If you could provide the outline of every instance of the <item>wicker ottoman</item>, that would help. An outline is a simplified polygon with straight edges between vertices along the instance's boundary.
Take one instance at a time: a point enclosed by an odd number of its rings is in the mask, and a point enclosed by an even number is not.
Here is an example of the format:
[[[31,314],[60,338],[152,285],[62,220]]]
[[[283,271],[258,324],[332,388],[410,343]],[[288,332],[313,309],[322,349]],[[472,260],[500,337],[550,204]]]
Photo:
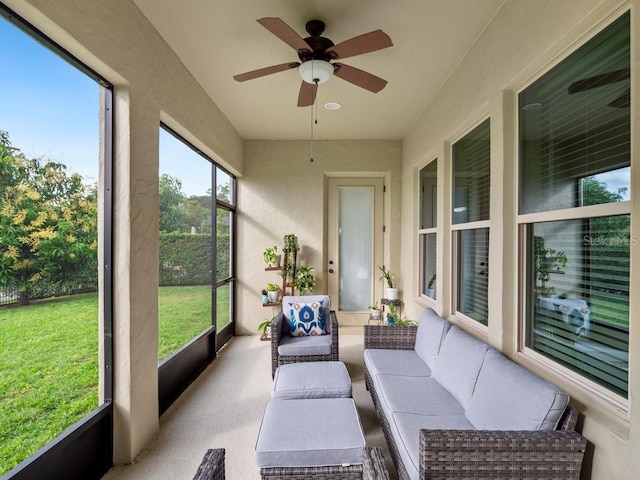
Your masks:
[[[271,395],[274,399],[335,398],[351,398],[352,394],[351,379],[343,362],[335,361],[324,361],[322,362],[308,362],[287,364],[279,366],[275,372]]]
[[[364,436],[354,401],[350,398],[321,398],[319,399],[293,399],[285,401],[271,400],[266,407],[255,448],[256,458],[263,479],[293,478],[363,479],[363,456],[365,445]]]

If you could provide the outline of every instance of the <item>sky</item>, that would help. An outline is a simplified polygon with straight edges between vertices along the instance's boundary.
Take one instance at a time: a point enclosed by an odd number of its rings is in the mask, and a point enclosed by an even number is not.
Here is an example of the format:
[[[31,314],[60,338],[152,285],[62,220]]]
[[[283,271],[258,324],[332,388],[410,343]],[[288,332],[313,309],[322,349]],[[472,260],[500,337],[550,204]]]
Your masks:
[[[98,83],[37,42],[0,16],[0,42],[3,52],[0,79],[0,129],[8,133],[12,146],[17,148],[28,158],[41,158],[65,164],[69,173],[80,173],[88,184],[98,183],[99,141],[100,87]],[[183,193],[188,196],[205,194],[211,187],[211,166],[205,159],[160,128],[160,173],[166,173],[181,180]]]

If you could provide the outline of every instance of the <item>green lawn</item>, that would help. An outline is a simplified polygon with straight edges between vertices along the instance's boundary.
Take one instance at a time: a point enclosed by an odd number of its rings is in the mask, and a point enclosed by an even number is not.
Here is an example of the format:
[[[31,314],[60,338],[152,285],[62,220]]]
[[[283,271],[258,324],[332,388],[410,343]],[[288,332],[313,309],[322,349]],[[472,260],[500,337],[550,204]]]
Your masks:
[[[41,301],[28,306],[0,308],[0,476],[46,444],[98,406],[98,294],[92,293]],[[164,287],[159,289],[159,360],[164,358],[210,326],[211,310],[211,287],[194,287]],[[228,323],[228,289],[222,287],[218,292],[218,326]]]

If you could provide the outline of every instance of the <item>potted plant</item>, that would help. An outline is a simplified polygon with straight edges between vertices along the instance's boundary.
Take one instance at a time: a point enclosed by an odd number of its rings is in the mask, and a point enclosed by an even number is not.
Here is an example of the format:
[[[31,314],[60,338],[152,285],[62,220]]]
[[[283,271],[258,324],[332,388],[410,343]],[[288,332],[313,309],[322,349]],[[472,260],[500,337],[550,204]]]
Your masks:
[[[377,301],[376,301],[372,304],[374,305],[369,305],[368,307],[370,310],[370,314],[371,320],[376,320],[376,321],[380,320],[382,316],[382,312],[379,306]]]
[[[276,244],[272,247],[267,247],[263,253],[263,258],[268,267],[275,267],[279,266],[281,256],[277,254],[278,248]]]
[[[390,273],[391,272],[387,270],[382,266],[377,267],[381,270],[383,275],[380,279],[381,280],[385,279],[387,284],[385,298],[391,300],[396,300],[398,297],[398,289],[393,285],[393,281],[395,276]]]
[[[398,313],[394,305],[389,303],[389,312],[387,315],[387,322],[389,326],[415,326],[416,324],[414,321],[405,316],[401,317]]]
[[[315,275],[313,273],[315,267],[309,266],[302,266],[296,271],[295,286],[299,291],[301,295],[307,295],[313,293],[315,287],[316,279]]]
[[[272,283],[268,283],[266,289],[268,297],[270,303],[277,303],[278,301],[280,296],[281,288],[279,285]]]
[[[261,291],[262,297],[262,304],[264,305],[268,303],[269,303],[269,299],[268,294],[266,289],[262,289]]]
[[[435,289],[436,273],[434,272],[431,277],[428,283],[427,290],[427,294],[430,298],[435,299]]]
[[[560,272],[562,268],[566,267],[568,260],[566,254],[562,251],[557,251],[554,249],[546,248],[544,238],[540,236],[534,236],[534,266],[536,274],[536,280],[540,282],[535,289],[539,296],[546,296],[555,295],[556,291],[555,287],[549,287],[545,284],[550,278],[550,273],[554,273]]]
[[[293,283],[295,279],[297,252],[298,247],[297,242],[297,237],[293,234],[288,234],[284,236],[284,245],[283,252],[285,256],[283,271],[283,275],[287,283]]]
[[[270,340],[270,326],[273,319],[267,319],[265,318],[263,322],[258,326],[258,330],[261,334],[260,340],[263,341]]]

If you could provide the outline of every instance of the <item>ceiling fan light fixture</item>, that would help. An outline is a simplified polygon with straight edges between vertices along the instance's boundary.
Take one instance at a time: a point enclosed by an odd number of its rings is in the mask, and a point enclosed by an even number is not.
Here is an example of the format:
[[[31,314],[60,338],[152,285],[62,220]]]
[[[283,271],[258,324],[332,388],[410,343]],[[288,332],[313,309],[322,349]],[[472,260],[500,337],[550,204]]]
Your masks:
[[[299,65],[298,72],[303,81],[310,84],[320,84],[324,83],[330,79],[334,72],[334,66],[327,61],[321,60],[309,60]]]

